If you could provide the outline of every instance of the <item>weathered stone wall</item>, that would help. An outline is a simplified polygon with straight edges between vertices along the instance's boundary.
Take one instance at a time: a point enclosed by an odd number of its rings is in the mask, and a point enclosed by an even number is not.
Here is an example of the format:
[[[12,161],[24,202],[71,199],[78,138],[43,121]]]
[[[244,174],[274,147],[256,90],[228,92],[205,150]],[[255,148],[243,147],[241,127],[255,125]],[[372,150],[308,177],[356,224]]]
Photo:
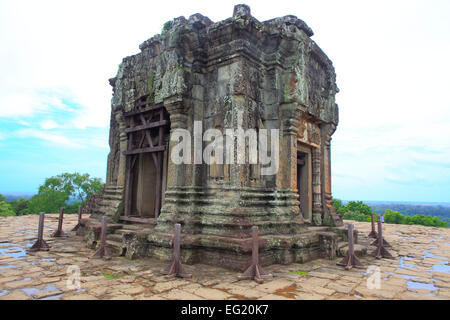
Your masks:
[[[232,18],[215,23],[200,14],[193,15],[187,19],[180,17],[166,24],[162,32],[140,45],[141,52],[123,59],[116,77],[110,80],[113,90],[110,139],[111,152],[108,158],[107,184],[123,190],[127,157],[123,153],[127,148],[127,135],[124,131],[127,126],[122,113],[132,111],[138,98],[146,97],[149,106],[163,104],[170,116],[171,130],[179,128],[188,129],[194,137],[194,121],[202,121],[203,131],[213,128],[223,131],[227,129],[280,129],[280,166],[277,174],[266,176],[259,175],[259,164],[227,164],[221,165],[191,164],[175,165],[169,161],[163,205],[155,233],[149,241],[161,244],[163,237],[157,233],[168,235],[172,232],[173,222],[183,223],[183,233],[205,236],[194,241],[196,246],[227,248],[227,239],[248,238],[251,225],[259,225],[261,235],[300,235],[305,229],[305,224],[337,226],[342,223],[331,205],[330,139],[338,123],[338,109],[335,102],[336,86],[333,64],[311,38],[313,32],[303,21],[291,15],[262,22],[252,17],[247,6],[237,5]],[[297,177],[297,152],[301,146],[309,152],[311,170],[311,185],[312,217],[304,217],[299,209]],[[225,237],[216,241],[208,236]],[[167,141],[170,155],[173,146]]]

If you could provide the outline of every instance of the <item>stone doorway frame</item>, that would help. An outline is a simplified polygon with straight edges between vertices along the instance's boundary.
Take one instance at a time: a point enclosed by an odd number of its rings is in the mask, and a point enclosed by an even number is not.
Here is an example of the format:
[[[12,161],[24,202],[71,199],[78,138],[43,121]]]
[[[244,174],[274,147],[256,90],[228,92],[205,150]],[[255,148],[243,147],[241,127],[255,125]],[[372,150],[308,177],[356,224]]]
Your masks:
[[[312,189],[312,148],[308,146],[299,144],[297,146],[297,154],[296,158],[297,160],[296,169],[297,187],[300,204],[300,210],[306,223],[312,221],[313,202]],[[301,172],[298,172],[300,168]]]
[[[124,131],[128,137],[128,143],[127,150],[123,152],[126,157],[126,177],[124,195],[124,210],[123,215],[118,220],[149,224],[155,224],[160,213],[164,196],[163,190],[165,187],[167,178],[168,140],[170,125],[169,115],[163,104],[155,105],[151,105],[148,101],[148,96],[144,96],[135,101],[135,107],[132,111],[123,113],[124,118],[127,126]],[[153,218],[144,218],[139,215],[133,215],[132,209],[133,193],[139,191],[133,190],[134,182],[134,173],[136,164],[141,162],[139,158],[145,153],[150,153],[156,172],[154,194],[149,196],[154,198],[154,213]],[[156,139],[156,144],[153,143]]]

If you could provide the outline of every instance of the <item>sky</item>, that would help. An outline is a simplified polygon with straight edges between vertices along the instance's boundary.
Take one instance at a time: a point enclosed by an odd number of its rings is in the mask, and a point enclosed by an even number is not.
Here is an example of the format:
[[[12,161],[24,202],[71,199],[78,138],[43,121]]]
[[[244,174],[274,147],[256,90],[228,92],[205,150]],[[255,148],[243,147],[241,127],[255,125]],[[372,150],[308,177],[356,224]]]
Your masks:
[[[253,16],[262,21],[285,15],[294,15],[306,22],[316,34],[312,37],[334,63],[339,91],[336,97],[340,114],[340,122],[332,141],[332,172],[333,196],[344,200],[361,200],[450,202],[450,103],[448,98],[450,85],[450,0],[413,1],[345,1],[302,1],[247,1]],[[107,80],[115,75],[122,58],[138,53],[140,44],[160,31],[165,22],[176,17],[200,13],[217,22],[232,16],[234,5],[243,1],[99,1],[47,1],[0,1],[0,193],[36,192],[45,178],[65,172],[81,172],[105,179],[112,90]]]

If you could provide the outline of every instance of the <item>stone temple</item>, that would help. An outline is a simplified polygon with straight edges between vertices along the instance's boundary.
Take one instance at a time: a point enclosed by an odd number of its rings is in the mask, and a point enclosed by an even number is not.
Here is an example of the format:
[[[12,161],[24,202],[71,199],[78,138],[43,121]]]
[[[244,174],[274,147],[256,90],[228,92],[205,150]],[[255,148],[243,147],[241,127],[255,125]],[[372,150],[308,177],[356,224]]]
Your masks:
[[[92,198],[88,206],[91,215],[82,232],[92,241],[95,236],[100,217],[107,215],[109,222],[108,243],[130,258],[147,256],[165,260],[171,260],[173,227],[176,222],[182,224],[182,262],[188,264],[203,263],[241,270],[248,265],[251,255],[251,226],[259,226],[261,265],[304,262],[321,257],[335,258],[338,244],[346,235],[341,218],[332,206],[330,141],[338,123],[338,109],[334,96],[338,92],[332,62],[311,38],[313,32],[303,21],[292,15],[261,22],[252,16],[247,5],[237,5],[231,18],[216,23],[201,14],[177,18],[165,24],[162,33],[142,43],[138,54],[123,59],[116,77],[109,80],[113,90],[106,186],[103,193]],[[174,164],[171,157],[178,142],[171,140],[171,133],[183,128],[191,134],[191,145],[204,149],[209,143],[196,135],[195,123],[205,131],[209,129],[225,130],[230,129],[279,130],[278,150],[272,148],[270,134],[267,141],[268,154],[279,151],[278,169],[275,174],[261,175],[262,163],[211,163],[197,162]],[[244,139],[243,151],[249,151],[249,139]],[[231,153],[238,151],[235,143]],[[193,147],[190,159],[195,159]]]

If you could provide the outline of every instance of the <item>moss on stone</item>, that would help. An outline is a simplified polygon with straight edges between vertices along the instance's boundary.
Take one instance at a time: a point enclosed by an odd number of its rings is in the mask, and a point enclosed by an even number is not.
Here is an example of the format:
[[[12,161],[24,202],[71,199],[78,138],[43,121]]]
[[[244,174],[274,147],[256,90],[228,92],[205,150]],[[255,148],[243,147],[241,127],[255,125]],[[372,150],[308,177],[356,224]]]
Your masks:
[[[149,93],[147,98],[147,102],[152,105],[154,104],[155,96],[154,83],[155,73],[153,72],[151,72],[148,79],[147,84],[148,91]]]
[[[124,209],[124,202],[122,199],[119,204],[113,217],[113,221],[117,222],[119,221],[119,217],[123,215]]]
[[[103,275],[103,276],[108,279],[111,280],[120,278],[121,275],[119,274],[110,274],[105,272],[101,274]]]
[[[309,272],[307,271],[300,270],[296,271],[292,271],[291,273],[294,273],[302,276],[307,274]]]
[[[170,20],[166,22],[165,22],[162,29],[162,33],[164,33],[171,29],[172,25],[173,27],[173,22],[174,21]]]

